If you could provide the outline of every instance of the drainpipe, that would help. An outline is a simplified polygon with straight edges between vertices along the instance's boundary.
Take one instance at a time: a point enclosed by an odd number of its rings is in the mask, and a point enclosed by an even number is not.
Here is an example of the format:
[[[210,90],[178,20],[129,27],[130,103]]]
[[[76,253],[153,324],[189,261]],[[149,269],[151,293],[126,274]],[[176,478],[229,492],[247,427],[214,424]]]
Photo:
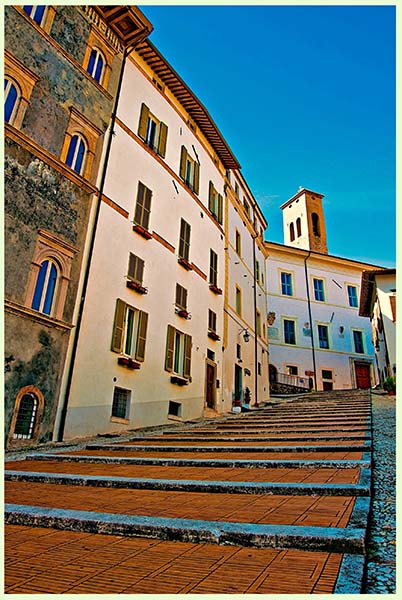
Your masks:
[[[307,265],[307,261],[311,254],[311,250],[309,250],[307,255],[304,260],[305,277],[306,283],[307,297],[309,317],[310,322],[311,336],[312,358],[313,362],[314,382],[314,388],[316,392],[317,390],[316,364],[315,355],[314,337],[313,330],[313,326],[311,306],[310,297],[308,276]]]
[[[99,216],[106,176],[115,124],[124,71],[127,57],[135,47],[133,46],[124,49],[123,56],[112,114],[103,165],[102,172],[94,218],[89,245],[88,257],[85,269],[82,292],[80,302],[71,355],[67,378],[66,387],[61,410],[57,436],[57,441],[63,441],[68,405],[76,356],[84,306],[85,302],[91,264],[93,254]]]
[[[256,238],[258,234],[253,237],[253,278],[254,300],[254,361],[255,365],[254,367],[255,393],[255,397],[254,406],[257,407],[259,406],[258,401],[258,351],[257,328],[257,299],[256,276]]]

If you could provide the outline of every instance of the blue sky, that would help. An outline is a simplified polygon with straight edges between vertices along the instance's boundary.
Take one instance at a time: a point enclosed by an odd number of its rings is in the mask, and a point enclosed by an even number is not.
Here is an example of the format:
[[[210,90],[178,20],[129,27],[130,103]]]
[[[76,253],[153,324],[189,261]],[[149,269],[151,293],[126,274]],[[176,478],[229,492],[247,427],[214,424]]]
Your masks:
[[[243,6],[139,5],[154,26],[151,40],[204,104],[242,166],[242,172],[268,221],[266,240],[283,243],[281,205],[302,186],[323,194],[329,253],[388,267],[395,266],[395,6]]]

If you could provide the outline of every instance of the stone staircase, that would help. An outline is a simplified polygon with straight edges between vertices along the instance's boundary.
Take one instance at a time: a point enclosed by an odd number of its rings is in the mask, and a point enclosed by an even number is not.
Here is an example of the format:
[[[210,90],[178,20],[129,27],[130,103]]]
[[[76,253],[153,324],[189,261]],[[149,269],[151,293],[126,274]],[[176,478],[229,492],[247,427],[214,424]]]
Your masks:
[[[128,553],[140,544],[159,544],[161,552],[174,556],[164,566],[152,571],[152,546],[146,546],[130,575],[119,589],[120,593],[138,593],[145,588],[153,593],[322,593],[361,593],[371,484],[371,401],[369,392],[361,390],[304,394],[245,413],[227,415],[205,423],[188,425],[161,434],[145,435],[111,443],[88,443],[85,448],[32,453],[26,460],[9,462],[6,466],[6,538],[26,541],[36,528],[54,534],[57,530],[98,539],[123,540]],[[75,579],[68,579],[60,592],[61,578],[57,583],[58,593],[97,593],[101,569],[84,575],[77,569]],[[8,585],[6,568],[6,591],[10,593],[35,592],[45,576],[43,572],[27,579],[11,577]],[[243,560],[246,552],[253,558],[232,569],[234,559]],[[26,560],[26,555],[19,555],[17,542],[11,556]],[[64,561],[69,544],[76,549],[75,541],[62,545]],[[112,593],[115,588],[109,583],[101,593]],[[76,557],[66,563],[75,566]],[[115,568],[122,570],[123,559]]]

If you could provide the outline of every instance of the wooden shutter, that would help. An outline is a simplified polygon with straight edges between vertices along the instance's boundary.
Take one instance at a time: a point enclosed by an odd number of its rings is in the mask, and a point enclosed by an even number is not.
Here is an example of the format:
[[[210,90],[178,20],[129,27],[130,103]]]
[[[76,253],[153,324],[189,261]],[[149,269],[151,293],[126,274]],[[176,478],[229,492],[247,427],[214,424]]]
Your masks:
[[[194,193],[198,195],[199,193],[199,180],[200,170],[198,162],[196,161],[194,164],[194,182],[193,189]]]
[[[152,191],[148,188],[140,181],[138,183],[138,188],[136,205],[134,217],[134,223],[141,226],[145,229],[148,229],[149,225],[150,210],[151,208]]]
[[[217,214],[218,221],[221,225],[223,221],[223,198],[221,194],[218,194],[218,216]]]
[[[144,267],[144,261],[137,256],[130,252],[129,258],[128,277],[137,283],[142,284]]]
[[[187,153],[186,149],[183,145],[181,148],[180,171],[179,172],[181,178],[185,181],[186,173]]]
[[[146,135],[148,123],[149,110],[147,106],[143,103],[141,107],[140,118],[139,122],[138,135],[144,140],[146,139]]]
[[[158,147],[158,154],[162,157],[164,158],[166,154],[167,132],[168,129],[166,125],[162,122],[160,122],[159,142]]]
[[[214,187],[212,181],[210,181],[209,184],[209,209],[211,213],[214,213],[214,205],[213,201],[214,195]]]
[[[211,249],[210,250],[210,279],[209,283],[215,285],[217,285],[217,265],[218,257],[216,253]]]
[[[138,185],[136,204],[134,218],[134,222],[139,225],[143,224],[142,223],[142,215],[143,199],[145,191],[145,187],[143,183],[139,180]]]
[[[145,187],[145,192],[143,200],[143,209],[142,226],[147,230],[149,226],[149,222],[151,206],[152,191],[149,188]]]
[[[121,299],[117,299],[116,304],[114,320],[112,340],[111,350],[114,352],[121,352],[123,344],[124,325],[126,304]]]
[[[190,237],[191,227],[183,218],[181,221],[180,235],[179,244],[179,257],[188,260],[189,258],[189,253]]]
[[[139,316],[138,333],[136,351],[135,355],[135,359],[142,362],[144,360],[145,354],[146,336],[147,330],[148,316],[147,312],[139,311]]]
[[[216,313],[209,309],[208,327],[211,331],[216,332],[216,321],[217,317]]]
[[[182,309],[186,309],[187,305],[187,290],[179,284],[177,284],[176,287],[176,305]]]
[[[189,378],[191,374],[191,354],[192,340],[191,336],[190,336],[186,334],[184,337],[184,365],[183,374],[185,378]]]
[[[172,372],[173,368],[174,349],[175,335],[175,328],[168,324],[167,335],[166,349],[165,360],[165,370]]]

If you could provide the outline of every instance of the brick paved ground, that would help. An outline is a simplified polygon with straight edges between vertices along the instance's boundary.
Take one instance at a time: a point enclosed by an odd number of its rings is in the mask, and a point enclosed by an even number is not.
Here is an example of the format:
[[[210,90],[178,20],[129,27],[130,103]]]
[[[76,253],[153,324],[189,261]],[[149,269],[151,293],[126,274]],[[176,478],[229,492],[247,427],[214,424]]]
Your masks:
[[[6,526],[6,592],[14,594],[41,593],[51,592],[60,594],[123,593],[294,593],[296,588],[298,593],[330,593],[334,586],[342,556],[334,553],[233,547],[131,538],[17,526]]]
[[[90,487],[60,483],[7,480],[5,486],[7,519],[17,524],[6,524],[6,593],[310,593],[359,592],[359,558],[347,554],[348,535],[361,530],[367,516],[364,502],[357,503],[355,487],[366,481],[359,494],[368,494],[367,477],[370,405],[368,393],[347,392],[304,397],[259,411],[219,419],[202,426],[186,426],[161,435],[121,442],[125,449],[117,450],[101,445],[55,453],[74,456],[77,462],[59,461],[53,452],[41,460],[9,461],[6,470],[24,473],[72,474],[97,477],[142,478],[146,489],[124,489],[124,480],[120,488]],[[181,542],[116,535],[109,529],[107,534],[57,530],[66,526],[80,528],[54,509],[89,512],[102,520],[106,513],[154,519],[157,537],[159,518],[168,519],[158,532],[166,538],[170,520],[188,519],[192,522],[235,524],[239,530],[266,524],[278,529],[276,547],[244,547],[232,541],[230,546],[197,542],[188,532]],[[214,491],[172,491],[154,488],[153,479],[168,481],[179,480],[206,482],[260,483],[285,486],[274,494],[243,489],[249,493]],[[350,493],[335,492],[332,488],[316,495],[303,488],[297,489],[298,484],[341,486],[351,484]],[[233,459],[258,461],[254,468],[209,466],[210,459],[222,461]],[[44,519],[36,514],[34,523],[29,515],[31,506],[53,509],[51,527],[40,527]],[[299,534],[299,549],[283,547],[288,543],[279,533],[292,525]],[[326,549],[336,530],[345,537],[343,553]],[[202,459],[202,466],[179,466],[174,459]],[[310,538],[317,530],[324,536],[313,551]],[[82,456],[104,457],[100,464],[82,461]],[[154,458],[155,465],[134,464],[143,458]],[[287,483],[297,486],[291,496],[286,490]],[[120,457],[130,457],[130,464],[118,464]],[[282,447],[280,451],[261,451],[269,446]],[[256,529],[258,545],[267,545]],[[13,517],[13,505],[18,505],[19,517]],[[170,466],[157,465],[168,456]],[[275,469],[260,461],[276,461]],[[319,463],[331,460],[330,469]],[[174,446],[186,447],[185,451],[175,451]],[[218,436],[217,440],[207,439],[208,434]],[[148,450],[136,449],[136,445],[147,446]],[[292,461],[303,461],[296,469]],[[318,445],[318,451],[306,449]]]

